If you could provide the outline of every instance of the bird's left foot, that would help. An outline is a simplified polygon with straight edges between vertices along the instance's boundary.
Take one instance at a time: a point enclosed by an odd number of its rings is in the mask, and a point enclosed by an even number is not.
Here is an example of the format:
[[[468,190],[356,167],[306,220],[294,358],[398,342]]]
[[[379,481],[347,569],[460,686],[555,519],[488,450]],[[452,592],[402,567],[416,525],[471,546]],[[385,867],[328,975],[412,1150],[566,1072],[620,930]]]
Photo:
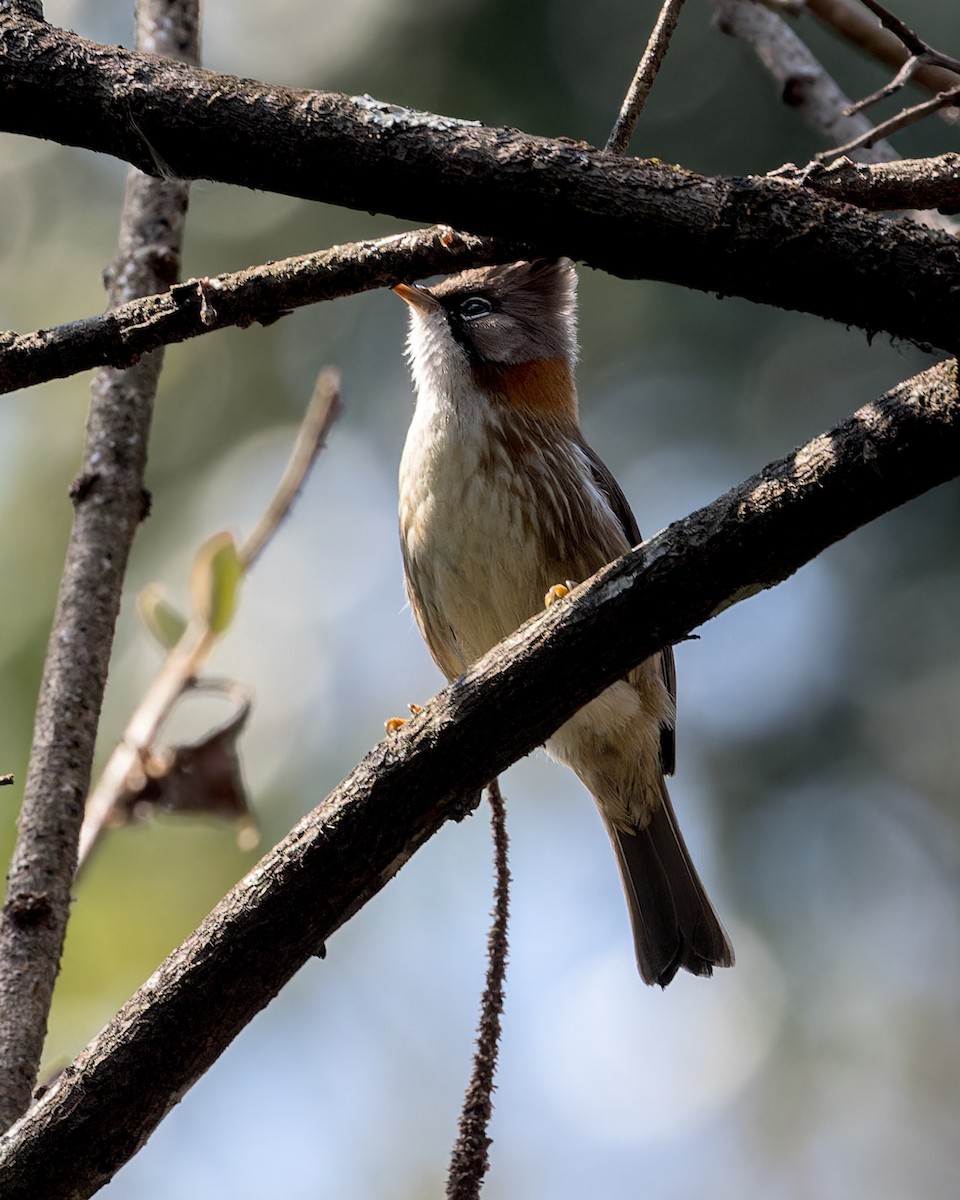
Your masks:
[[[410,718],[404,718],[397,717],[389,719],[385,723],[385,728],[388,736],[394,736],[404,725],[408,723]],[[408,705],[409,710],[414,717],[422,711],[422,706],[410,702]]]
[[[576,586],[574,581],[567,580],[565,584],[554,584],[546,593],[544,599],[544,607],[549,608],[555,603],[563,599],[569,594],[570,590]]]

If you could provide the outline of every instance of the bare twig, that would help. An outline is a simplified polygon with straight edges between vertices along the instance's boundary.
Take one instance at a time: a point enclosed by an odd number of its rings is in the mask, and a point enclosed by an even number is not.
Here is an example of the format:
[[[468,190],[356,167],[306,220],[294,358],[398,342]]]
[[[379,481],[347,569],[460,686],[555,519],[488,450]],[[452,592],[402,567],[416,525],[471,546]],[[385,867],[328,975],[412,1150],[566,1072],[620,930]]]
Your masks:
[[[903,88],[923,66],[935,65],[960,74],[960,61],[951,55],[942,53],[927,43],[897,16],[872,0],[862,0],[863,4],[881,18],[883,24],[905,47],[911,55],[890,82],[851,106],[850,111],[859,113]],[[954,98],[960,88],[960,80],[954,79],[953,83],[937,92],[935,108],[925,109],[921,115],[954,105]]]
[[[890,82],[873,93],[850,105],[846,111],[850,114],[861,112],[893,94],[906,85],[915,74],[920,65],[920,59],[914,56],[908,59]]]
[[[505,806],[496,777],[487,787],[491,811],[496,879],[493,918],[488,937],[488,966],[470,1082],[465,1093],[457,1138],[452,1153],[446,1191],[449,1200],[478,1200],[488,1167],[489,1127],[493,1109],[494,1079],[498,1060],[508,943],[509,895],[510,880]]]
[[[922,67],[934,65],[960,74],[960,60],[934,49],[913,30],[876,0],[861,0],[862,4],[877,16],[885,27],[902,43],[909,55],[892,81],[882,88],[849,107],[848,113],[857,113],[900,90]],[[881,123],[873,131],[852,137],[842,145],[817,155],[818,161],[828,161],[874,144],[878,138],[894,133],[932,113],[960,105],[960,82],[955,79],[953,83],[930,100],[905,108],[901,112]]]
[[[943,108],[960,104],[960,84],[950,91],[942,93],[931,99],[905,109],[867,132],[835,148],[818,153],[815,157],[818,162],[829,162],[836,158],[858,152],[863,148],[872,146],[880,139],[893,134],[928,115]]]
[[[608,152],[619,154],[625,153],[636,127],[637,122],[648,97],[668,47],[678,20],[683,0],[663,0],[662,7],[618,116],[605,147]]]
[[[342,408],[338,373],[328,367],[319,374],[307,409],[300,426],[292,452],[274,495],[257,524],[238,549],[240,560],[245,573],[252,567],[295,503],[320,452],[324,449],[328,435]]]
[[[877,0],[861,0],[862,4],[876,15],[884,26],[900,40],[911,56],[924,59],[926,63],[943,67],[955,73],[960,73],[960,60],[936,50],[931,46],[904,22]]]
[[[830,143],[841,137],[852,138],[872,129],[872,124],[864,117],[847,115],[850,100],[802,40],[779,15],[749,0],[715,0],[722,31],[747,42],[778,86],[784,103],[796,111],[807,124],[821,133]],[[860,155],[864,161],[888,161],[897,157],[895,151],[886,144]]]
[[[636,664],[733,604],[782,580],[847,533],[960,472],[960,404],[956,363],[950,360],[902,384],[688,518],[675,523],[601,572],[595,579],[518,631],[447,688],[395,736],[379,744],[341,785],[235,886],[193,936],[171,955],[0,1143],[0,1192],[5,1200],[78,1200],[105,1183],[242,1029],[340,925],[377,893],[448,818],[463,815],[463,797],[533,749],[579,708]]]
[[[71,492],[76,510],[42,680],[32,748],[6,900],[0,920],[0,1123],[5,1127],[27,1107],[40,1058],[66,928],[84,798],[88,788],[100,710],[129,549],[144,512],[143,474],[161,356],[152,356],[126,372],[102,371],[93,382],[81,473]],[[109,305],[167,288],[176,277],[187,195],[186,184],[158,181],[129,170],[118,254],[108,284]],[[195,59],[198,52],[198,18],[195,0],[163,4],[155,19],[148,0],[141,0],[137,14],[137,45],[142,51]]]
[[[901,40],[868,15],[859,0],[806,0],[805,8],[821,23],[849,41],[865,53],[894,70],[900,70],[909,56]],[[912,75],[911,82],[934,94],[948,90],[957,83],[958,77],[956,73],[939,66],[923,65]]]
[[[216,644],[217,636],[207,628],[190,626],[178,644],[172,649],[138,705],[87,801],[79,843],[77,874],[84,867],[128,789],[128,782],[149,758],[157,738],[177,701],[194,681]],[[255,528],[240,547],[238,553],[244,573],[252,567],[293,506],[341,408],[338,372],[328,368],[320,373],[279,486]]]

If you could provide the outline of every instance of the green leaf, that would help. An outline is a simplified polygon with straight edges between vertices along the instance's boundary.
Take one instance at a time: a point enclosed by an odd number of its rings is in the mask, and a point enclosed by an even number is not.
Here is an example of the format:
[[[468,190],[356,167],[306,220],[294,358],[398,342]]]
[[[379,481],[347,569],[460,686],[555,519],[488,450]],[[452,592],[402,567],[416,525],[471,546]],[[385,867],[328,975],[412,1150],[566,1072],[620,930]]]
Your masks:
[[[211,536],[198,550],[191,572],[190,589],[195,614],[212,633],[219,636],[228,628],[236,608],[242,566],[233,535],[226,531]]]
[[[187,620],[166,598],[159,583],[150,583],[137,596],[136,609],[141,619],[148,630],[165,649],[170,650],[179,642],[187,626]]]

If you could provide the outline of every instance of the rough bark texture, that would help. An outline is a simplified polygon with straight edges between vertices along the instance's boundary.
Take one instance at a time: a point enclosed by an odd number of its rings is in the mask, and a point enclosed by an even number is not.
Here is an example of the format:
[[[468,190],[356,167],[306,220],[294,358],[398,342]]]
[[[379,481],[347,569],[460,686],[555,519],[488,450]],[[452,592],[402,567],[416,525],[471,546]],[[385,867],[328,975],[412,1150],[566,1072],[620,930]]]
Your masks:
[[[618,158],[579,143],[541,138],[401,108],[367,97],[293,90],[217,74],[91,42],[42,24],[4,14],[0,20],[0,128],[113,154],[150,172],[172,172],[185,179],[215,179],[423,221],[442,221],[477,234],[533,241],[543,253],[563,253],[626,278],[645,277],[821,315],[874,333],[879,331],[955,352],[960,336],[957,241],[909,221],[875,216],[813,194],[799,185],[768,179],[711,179],[657,162]]]
[[[187,280],[167,292],[138,299],[94,317],[22,335],[0,332],[0,392],[6,392],[102,365],[129,366],[150,350],[232,326],[246,327],[254,323],[270,324],[297,307],[435,274],[452,273],[464,268],[523,256],[520,244],[482,239],[437,227],[307,254],[211,278]]]
[[[960,472],[960,406],[954,360],[907,381],[840,424],[619,560],[496,648],[433,701],[396,736],[379,744],[338,788],[227,895],[191,938],[174,953],[0,1143],[0,1195],[4,1200],[73,1199],[90,1196],[139,1148],[165,1114],[310,955],[396,872],[445,820],[461,815],[482,785],[544,740],[572,712],[635,664],[739,600],[779,581],[850,531]]]
[[[71,491],[75,513],[41,685],[29,767],[0,925],[0,1125],[5,1128],[27,1108],[40,1060],[68,916],[79,835],[127,558],[136,528],[144,515],[143,471],[160,358],[154,354],[127,372],[103,371],[93,381],[81,472]],[[109,304],[118,304],[138,295],[167,288],[177,277],[181,233],[186,206],[186,184],[159,181],[130,169],[118,254],[108,280]],[[171,6],[167,0],[154,0],[165,11],[152,18],[144,5],[138,36],[142,43],[180,54],[197,45],[197,22],[162,20]]]
[[[844,200],[868,209],[887,210],[898,208],[930,209],[937,208],[960,210],[960,153],[946,153],[932,158],[868,164],[854,162],[845,158],[836,161],[828,167],[813,166],[804,176],[805,185],[821,194]],[[796,175],[805,174],[801,169]]]

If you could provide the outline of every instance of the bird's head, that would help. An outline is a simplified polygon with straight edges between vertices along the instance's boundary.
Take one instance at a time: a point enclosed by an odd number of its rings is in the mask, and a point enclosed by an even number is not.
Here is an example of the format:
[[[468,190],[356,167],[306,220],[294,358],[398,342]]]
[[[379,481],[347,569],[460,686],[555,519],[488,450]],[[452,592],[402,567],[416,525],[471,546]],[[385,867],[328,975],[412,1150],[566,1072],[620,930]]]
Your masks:
[[[408,351],[418,394],[444,395],[453,401],[476,388],[503,404],[532,415],[577,419],[577,402],[572,370],[576,357],[576,275],[567,259],[539,259],[464,271],[429,288],[399,284],[393,290],[411,306],[411,320]]]

